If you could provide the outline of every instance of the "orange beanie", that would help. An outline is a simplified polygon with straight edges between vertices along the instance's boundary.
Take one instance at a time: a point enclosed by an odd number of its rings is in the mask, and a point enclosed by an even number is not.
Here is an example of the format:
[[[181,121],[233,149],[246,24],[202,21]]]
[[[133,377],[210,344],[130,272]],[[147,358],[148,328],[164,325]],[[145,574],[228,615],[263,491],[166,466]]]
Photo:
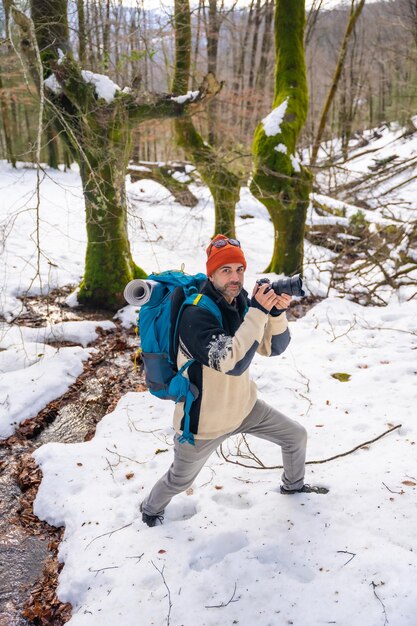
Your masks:
[[[247,265],[244,254],[240,246],[233,245],[229,243],[228,238],[224,235],[220,234],[215,236],[209,245],[206,250],[207,255],[206,270],[207,275],[209,276],[221,266],[231,263],[239,263],[243,265],[245,270]],[[214,242],[222,239],[226,240],[226,244],[219,248],[213,245]]]

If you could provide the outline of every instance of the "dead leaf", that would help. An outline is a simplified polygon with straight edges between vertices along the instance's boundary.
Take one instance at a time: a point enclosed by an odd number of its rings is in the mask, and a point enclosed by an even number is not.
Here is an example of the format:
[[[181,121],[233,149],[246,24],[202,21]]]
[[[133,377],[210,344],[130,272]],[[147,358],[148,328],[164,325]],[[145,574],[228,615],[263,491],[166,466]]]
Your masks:
[[[366,364],[361,364],[357,366],[359,367],[357,368],[363,369],[367,369],[369,366]]]
[[[134,477],[134,473],[132,472],[130,472],[126,474],[126,479],[130,480],[130,479]]]
[[[168,449],[158,449],[155,451],[155,455],[160,454],[166,452],[168,452]]]
[[[410,480],[406,480],[401,482],[403,483],[401,484],[412,487],[417,485],[416,484],[416,483]]]
[[[193,489],[194,488],[190,487],[186,490],[186,495],[188,496],[193,495]]]
[[[216,485],[213,487],[217,490],[220,490],[224,488],[222,487],[224,486]]]
[[[332,373],[331,376],[341,382],[347,382],[350,380],[351,376],[350,374],[343,372],[335,372],[337,373]]]
[[[166,552],[166,550],[164,549],[160,549],[159,551],[158,549],[158,554],[165,554]]]

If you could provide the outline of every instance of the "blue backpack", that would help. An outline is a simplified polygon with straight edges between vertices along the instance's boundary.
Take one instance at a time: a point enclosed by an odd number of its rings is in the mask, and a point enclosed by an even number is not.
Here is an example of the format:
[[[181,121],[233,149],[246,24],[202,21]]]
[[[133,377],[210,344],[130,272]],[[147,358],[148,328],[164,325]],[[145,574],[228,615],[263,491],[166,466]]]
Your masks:
[[[138,326],[141,343],[141,351],[146,380],[150,392],[158,398],[184,402],[184,416],[183,433],[179,439],[180,443],[188,442],[194,446],[194,437],[190,430],[190,411],[191,405],[198,395],[198,389],[182,374],[196,359],[190,359],[178,370],[176,364],[179,341],[178,328],[181,315],[186,306],[194,305],[202,307],[211,312],[222,326],[222,318],[220,310],[213,300],[199,292],[207,278],[206,274],[187,275],[180,271],[166,271],[161,273],[148,275],[148,279],[156,282],[152,290],[150,300],[139,309]]]

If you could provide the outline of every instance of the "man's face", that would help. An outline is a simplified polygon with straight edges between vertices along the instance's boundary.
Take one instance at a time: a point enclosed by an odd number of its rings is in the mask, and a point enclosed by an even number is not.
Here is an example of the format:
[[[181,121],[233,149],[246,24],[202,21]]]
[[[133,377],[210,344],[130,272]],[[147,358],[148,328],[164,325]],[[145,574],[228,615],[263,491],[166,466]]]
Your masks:
[[[209,280],[213,283],[214,287],[221,293],[226,300],[230,303],[236,298],[242,289],[243,285],[244,275],[245,270],[243,265],[239,263],[231,263],[220,267],[209,276]]]

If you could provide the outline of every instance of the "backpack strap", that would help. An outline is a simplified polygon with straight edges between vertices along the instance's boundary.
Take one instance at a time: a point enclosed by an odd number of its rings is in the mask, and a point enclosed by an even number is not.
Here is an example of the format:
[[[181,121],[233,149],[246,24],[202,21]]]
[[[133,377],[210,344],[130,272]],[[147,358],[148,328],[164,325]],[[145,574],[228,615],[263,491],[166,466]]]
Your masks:
[[[214,315],[221,326],[223,326],[221,312],[219,308],[212,299],[202,293],[187,295],[179,311],[174,336],[175,341],[178,334],[178,326],[181,314],[185,306],[193,305],[198,306],[207,310]],[[191,445],[195,445],[193,432],[192,434],[190,430],[190,412],[191,406],[197,395],[193,390],[194,385],[190,384],[188,379],[184,379],[189,383],[187,393],[185,394],[184,411],[184,423],[182,435],[178,438],[179,443],[190,443]],[[196,359],[191,359],[182,366],[177,375],[183,378],[182,374]]]

